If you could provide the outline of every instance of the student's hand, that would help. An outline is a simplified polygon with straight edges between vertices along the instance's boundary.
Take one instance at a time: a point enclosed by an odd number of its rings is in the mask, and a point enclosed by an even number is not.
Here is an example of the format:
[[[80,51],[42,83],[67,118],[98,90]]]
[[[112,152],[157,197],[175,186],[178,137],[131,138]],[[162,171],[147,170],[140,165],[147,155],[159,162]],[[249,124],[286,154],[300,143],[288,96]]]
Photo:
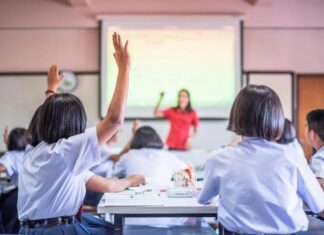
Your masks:
[[[49,70],[48,72],[47,85],[47,89],[52,91],[55,92],[56,92],[58,88],[59,88],[63,81],[63,75],[60,75],[59,72],[58,67],[56,65],[52,65]]]
[[[3,132],[3,140],[6,145],[8,144],[8,135],[9,131],[8,130],[8,126],[5,126],[5,128]]]
[[[194,177],[193,178],[194,174],[193,166],[190,164],[188,164],[188,168],[184,170],[183,171],[185,175],[186,175],[189,180],[192,180]]]
[[[109,160],[113,161],[114,162],[120,161],[119,160],[121,156],[120,154],[113,154],[109,156]]]
[[[185,144],[185,148],[186,150],[190,150],[192,148],[191,139],[190,137],[189,137],[186,142]]]
[[[141,124],[141,121],[138,119],[134,121],[133,124],[132,129],[132,133],[135,134],[135,133],[139,128]]]
[[[160,99],[162,99],[164,97],[165,93],[163,90],[160,94]]]
[[[117,65],[120,71],[121,70],[128,71],[130,67],[130,56],[128,50],[128,42],[127,40],[124,47],[120,36],[120,35],[115,32],[113,35],[113,43],[115,50],[114,54],[113,54],[116,61]]]
[[[178,187],[187,187],[190,181],[191,181],[190,176],[186,170],[184,170],[177,172],[173,177],[175,186]]]
[[[126,179],[128,180],[130,185],[129,185],[130,187],[134,186],[143,185],[145,184],[145,177],[141,175],[134,175],[130,176]]]

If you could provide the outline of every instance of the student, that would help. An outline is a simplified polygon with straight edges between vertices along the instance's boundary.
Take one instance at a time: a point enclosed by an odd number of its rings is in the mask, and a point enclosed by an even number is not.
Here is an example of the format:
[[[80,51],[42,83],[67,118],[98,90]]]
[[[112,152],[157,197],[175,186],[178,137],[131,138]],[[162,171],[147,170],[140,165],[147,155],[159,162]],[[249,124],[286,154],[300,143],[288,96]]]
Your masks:
[[[233,104],[230,114],[228,130],[242,136],[242,140],[237,146],[223,148],[213,152],[206,165],[205,174],[206,181],[198,200],[202,205],[209,202],[219,194],[218,220],[223,227],[222,232],[230,233],[230,232],[254,234],[288,234],[308,229],[308,220],[303,208],[303,200],[313,212],[320,213],[324,208],[324,194],[307,164],[306,160],[296,149],[289,145],[282,145],[275,142],[281,135],[284,125],[284,119],[282,107],[278,96],[273,90],[265,86],[249,85],[240,91]]]
[[[153,128],[148,126],[143,126],[136,129],[138,124],[134,123],[133,130],[136,130],[131,140],[129,144],[129,151],[121,156],[114,169],[114,176],[121,177],[128,176],[134,174],[139,174],[144,175],[147,180],[148,186],[154,190],[166,189],[167,186],[171,184],[171,179],[178,173],[183,173],[189,181],[191,174],[189,167],[183,162],[177,158],[174,154],[164,150],[162,150],[163,146],[162,140]],[[128,225],[143,225],[155,227],[166,227],[186,224],[187,218],[127,218],[126,223]]]
[[[122,156],[116,164],[114,170],[114,176],[121,177],[136,174],[144,175],[146,179],[150,179],[150,185],[155,188],[156,187],[160,189],[169,185],[174,174],[180,171],[188,171],[189,167],[185,163],[180,160],[173,154],[167,151],[162,150],[163,146],[162,140],[153,128],[148,126],[142,126],[136,130],[130,144],[130,150]]]
[[[10,176],[13,183],[13,184],[17,185],[18,183],[18,174],[20,169],[22,165],[23,160],[24,152],[28,143],[27,132],[28,131],[24,128],[15,128],[11,130],[7,138],[5,136],[7,136],[6,131],[7,133],[7,127],[4,132],[4,139],[5,143],[7,146],[7,151],[0,159],[0,172],[6,172],[8,176]]]
[[[312,111],[308,113],[306,118],[307,120],[307,124],[305,132],[306,137],[307,141],[312,147],[316,149],[316,152],[312,157],[310,161],[310,166],[313,172],[318,179],[324,179],[324,109],[318,109]]]
[[[294,126],[292,122],[286,118],[285,119],[283,132],[281,136],[276,142],[280,144],[285,144],[290,145],[296,149],[300,154],[301,155],[305,157],[304,154],[304,152],[300,144],[297,139],[296,135],[296,131]]]
[[[27,130],[24,128],[15,128],[8,134],[8,130],[7,126],[3,134],[4,138],[4,141],[7,146],[7,151],[0,159],[0,172],[6,172],[7,175],[11,177],[11,181],[13,185],[18,186],[18,175],[22,166],[24,156],[24,152],[26,147],[28,143],[27,134],[26,136]],[[18,191],[16,187],[8,192],[1,194],[0,201],[0,210],[1,212],[3,232],[6,233],[17,233],[19,230],[19,224],[17,212],[17,199]]]
[[[35,234],[90,234],[94,232],[98,234],[112,234],[112,227],[108,222],[100,221],[101,227],[95,226],[84,226],[80,221],[79,213],[85,194],[85,188],[100,192],[116,192],[121,191],[128,187],[146,183],[144,177],[139,175],[131,176],[125,179],[109,179],[92,174],[89,169],[100,162],[99,146],[104,144],[116,133],[123,123],[126,100],[128,89],[128,79],[130,64],[128,49],[128,42],[123,46],[120,36],[114,32],[113,41],[115,51],[114,55],[118,68],[118,75],[114,94],[105,117],[96,127],[85,130],[86,124],[86,117],[83,105],[77,97],[71,94],[53,94],[62,81],[56,66],[51,67],[48,77],[48,88],[46,92],[49,96],[42,105],[37,116],[37,136],[40,143],[36,146],[26,151],[24,165],[19,175],[18,213],[21,224],[20,233]]]
[[[114,163],[118,161],[122,155],[128,152],[130,148],[130,145],[132,138],[131,139],[122,150],[118,153],[112,153],[111,151],[111,147],[109,147],[117,141],[117,132],[106,144],[100,147],[101,163],[98,165],[91,168],[90,171],[94,173],[103,177],[109,177],[113,175],[113,169]],[[84,205],[85,205],[84,209],[93,210],[93,207],[97,206],[99,203],[101,199],[103,194],[89,190],[88,191],[87,189],[86,194],[84,201]],[[138,128],[140,124],[140,120],[136,120],[133,122],[132,133],[133,135]]]
[[[113,161],[109,158],[113,155],[111,152],[111,145],[113,145],[117,140],[117,132],[112,138],[108,140],[106,144],[102,145],[100,148],[100,152],[101,160],[99,164],[91,168],[90,167],[90,171],[97,175],[104,177],[108,177],[112,175],[113,167]],[[84,205],[87,205],[92,207],[96,207],[99,203],[104,193],[100,193],[89,190],[86,190],[86,193],[84,201]],[[92,208],[87,208],[90,209],[94,209]]]
[[[183,89],[178,92],[178,103],[176,107],[172,107],[162,111],[160,108],[160,104],[163,98],[164,94],[162,91],[160,98],[154,110],[154,117],[161,117],[169,120],[171,125],[171,129],[170,129],[166,143],[170,150],[187,150],[191,149],[191,140],[193,136],[197,133],[197,129],[199,124],[199,120],[196,111],[191,107],[190,94],[188,90]],[[191,125],[193,128],[192,134],[190,134],[190,129]]]

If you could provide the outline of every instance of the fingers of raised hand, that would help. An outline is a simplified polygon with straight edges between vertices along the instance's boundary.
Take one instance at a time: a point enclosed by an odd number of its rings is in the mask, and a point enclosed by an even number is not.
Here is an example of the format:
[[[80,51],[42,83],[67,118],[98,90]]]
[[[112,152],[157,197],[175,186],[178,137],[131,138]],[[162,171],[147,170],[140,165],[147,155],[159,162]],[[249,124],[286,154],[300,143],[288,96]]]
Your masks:
[[[114,47],[117,53],[120,51],[121,51],[122,47],[121,44],[121,40],[120,35],[115,32],[113,35],[113,41]]]

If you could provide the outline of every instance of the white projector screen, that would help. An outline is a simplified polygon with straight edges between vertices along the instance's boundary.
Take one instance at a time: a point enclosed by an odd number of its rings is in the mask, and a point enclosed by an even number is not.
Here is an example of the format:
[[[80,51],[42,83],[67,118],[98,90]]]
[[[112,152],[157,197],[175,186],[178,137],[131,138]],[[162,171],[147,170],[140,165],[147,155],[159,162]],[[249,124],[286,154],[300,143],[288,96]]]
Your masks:
[[[150,15],[115,15],[101,17],[101,40],[100,113],[101,117],[105,115],[114,90],[117,74],[117,68],[113,56],[112,34],[116,32],[120,33],[124,41],[129,39],[129,49],[131,56],[130,84],[126,114],[126,118],[153,118],[153,109],[162,90],[165,94],[161,107],[177,106],[177,94],[180,89],[185,88],[191,92],[192,108],[196,109],[200,118],[227,118],[233,101],[241,85],[241,45],[240,18],[231,16],[193,15],[162,15],[158,16]]]

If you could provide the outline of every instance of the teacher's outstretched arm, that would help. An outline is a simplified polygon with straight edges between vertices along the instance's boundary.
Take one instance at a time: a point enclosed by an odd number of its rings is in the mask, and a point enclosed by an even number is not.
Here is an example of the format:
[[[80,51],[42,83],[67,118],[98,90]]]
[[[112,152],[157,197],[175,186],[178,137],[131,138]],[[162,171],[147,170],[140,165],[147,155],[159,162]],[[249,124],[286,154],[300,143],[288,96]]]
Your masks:
[[[163,117],[163,113],[160,108],[160,105],[164,96],[164,92],[161,92],[160,95],[159,99],[154,109],[154,113],[153,113],[155,117]]]

